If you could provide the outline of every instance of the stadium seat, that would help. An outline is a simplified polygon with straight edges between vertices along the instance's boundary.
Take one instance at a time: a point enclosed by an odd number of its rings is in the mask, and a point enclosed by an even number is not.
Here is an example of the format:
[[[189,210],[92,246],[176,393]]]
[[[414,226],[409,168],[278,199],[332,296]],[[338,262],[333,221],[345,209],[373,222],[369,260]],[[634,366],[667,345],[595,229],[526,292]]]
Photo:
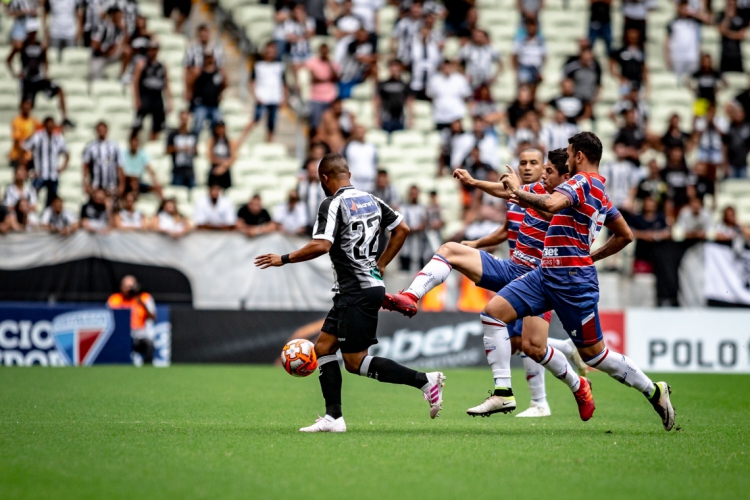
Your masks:
[[[251,152],[251,157],[258,159],[284,159],[287,155],[286,147],[282,144],[274,143],[261,143],[253,146]]]

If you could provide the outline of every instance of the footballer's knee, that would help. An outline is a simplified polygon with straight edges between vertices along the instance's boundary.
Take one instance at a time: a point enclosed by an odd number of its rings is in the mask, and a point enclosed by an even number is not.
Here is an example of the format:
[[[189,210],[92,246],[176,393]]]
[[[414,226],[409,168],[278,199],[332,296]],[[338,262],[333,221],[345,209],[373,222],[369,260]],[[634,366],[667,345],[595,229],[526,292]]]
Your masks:
[[[462,245],[454,242],[448,242],[440,246],[436,253],[444,258],[450,262],[452,258],[456,256],[460,251]]]
[[[533,339],[524,339],[522,345],[522,350],[524,354],[536,362],[540,362],[544,357],[546,353],[546,343],[543,345],[539,343],[533,341]]]
[[[322,331],[315,343],[315,352],[317,357],[319,357],[334,354],[338,349],[338,340],[336,336],[323,332]]]
[[[360,374],[360,369],[362,362],[367,355],[367,351],[359,353],[346,353],[342,355],[344,362],[344,366],[347,372],[354,374]]]

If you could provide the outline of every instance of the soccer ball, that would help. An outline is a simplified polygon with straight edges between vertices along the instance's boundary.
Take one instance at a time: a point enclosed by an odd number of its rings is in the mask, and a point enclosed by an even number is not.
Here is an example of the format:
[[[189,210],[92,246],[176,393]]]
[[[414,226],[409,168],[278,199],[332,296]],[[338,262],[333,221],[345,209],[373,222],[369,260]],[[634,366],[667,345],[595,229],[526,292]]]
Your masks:
[[[288,342],[283,348],[281,354],[281,361],[286,371],[291,375],[297,377],[304,377],[308,376],[314,372],[318,366],[316,354],[314,350],[314,344],[308,340],[304,339],[296,339]]]

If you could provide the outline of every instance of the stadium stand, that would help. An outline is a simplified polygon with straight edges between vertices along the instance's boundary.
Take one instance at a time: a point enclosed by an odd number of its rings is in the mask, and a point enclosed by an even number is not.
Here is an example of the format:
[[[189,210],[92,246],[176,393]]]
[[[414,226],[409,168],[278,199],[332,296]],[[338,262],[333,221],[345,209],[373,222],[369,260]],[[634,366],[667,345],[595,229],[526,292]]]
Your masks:
[[[290,99],[279,120],[298,134],[265,144],[265,127],[258,123],[238,149],[226,195],[238,208],[257,192],[269,209],[283,202],[298,183],[307,145],[321,138],[326,122],[335,124],[327,139],[335,148],[345,143],[350,118],[367,130],[364,142],[377,147],[377,167],[385,170],[402,198],[415,183],[420,189],[421,221],[431,190],[437,193],[444,221],[443,240],[460,234],[476,215],[461,188],[447,173],[451,144],[449,130],[436,131],[433,105],[424,98],[409,102],[405,129],[386,133],[379,125],[376,82],[386,80],[399,40],[417,40],[419,27],[428,24],[423,62],[432,68],[439,62],[429,60],[427,45],[436,44],[444,60],[464,59],[461,70],[473,81],[469,58],[482,56],[471,35],[474,28],[485,30],[502,68],[497,78],[487,80],[492,102],[471,100],[460,122],[464,131],[473,131],[472,114],[481,113],[489,123],[483,131],[494,141],[492,167],[515,163],[518,144],[537,145],[540,128],[552,122],[555,107],[568,114],[580,130],[594,130],[604,142],[603,164],[618,164],[617,145],[637,150],[628,189],[635,195],[639,181],[647,177],[648,165],[652,158],[663,169],[667,156],[661,140],[674,113],[680,118],[680,130],[693,134],[688,143],[684,181],[691,185],[690,196],[701,196],[718,224],[727,206],[735,207],[739,223],[750,225],[750,181],[740,168],[732,179],[725,179],[724,162],[724,143],[733,148],[742,142],[741,118],[732,129],[731,104],[749,85],[745,72],[724,72],[718,88],[711,78],[722,60],[727,30],[745,36],[744,25],[720,22],[723,5],[708,13],[701,1],[695,16],[711,22],[698,26],[692,21],[674,22],[679,6],[671,0],[635,1],[647,10],[647,37],[643,45],[648,78],[633,92],[635,103],[627,101],[627,86],[610,71],[610,59],[603,42],[595,41],[593,55],[601,69],[601,85],[595,101],[574,111],[581,87],[571,96],[564,91],[566,77],[577,78],[575,65],[581,47],[579,40],[589,33],[591,3],[584,0],[548,1],[538,13],[519,15],[519,4],[512,0],[477,0],[458,20],[440,4],[428,0],[422,6],[422,18],[411,33],[398,22],[408,14],[396,3],[353,1],[351,19],[339,20],[339,13],[327,7],[328,28],[315,20],[312,11],[306,21],[291,17],[291,3],[279,2],[276,7],[253,0],[213,0],[197,3],[192,18],[208,19],[214,39],[221,37],[229,61],[226,70],[230,84],[219,103],[230,141],[241,136],[252,115],[252,96],[245,91],[243,77],[253,60],[245,57],[249,45],[259,52],[270,41],[283,49]],[[68,167],[60,176],[58,192],[67,210],[76,214],[88,199],[82,188],[84,147],[94,138],[94,125],[102,119],[109,124],[109,137],[125,148],[135,115],[133,88],[120,82],[120,64],[106,66],[104,79],[88,82],[91,49],[79,46],[66,48],[59,62],[55,51],[50,48],[48,77],[64,89],[68,114],[77,127],[63,130],[70,156]],[[177,32],[156,1],[141,0],[136,7],[160,47],[158,59],[167,69],[174,103],[166,118],[168,130],[177,127],[179,111],[187,108],[183,60],[194,41],[194,23],[189,36]],[[353,68],[373,75],[354,86],[339,112],[322,116],[317,136],[305,125],[315,96],[313,75],[302,61],[310,54],[317,55],[323,45],[327,45],[342,77]],[[175,199],[180,213],[191,216],[194,201],[205,196],[210,165],[206,148],[210,133],[202,132],[194,161],[195,187],[171,186],[173,162],[165,147],[166,133],[143,145],[165,197]],[[514,124],[511,111],[526,107],[520,100],[517,81],[536,50],[524,41],[529,24],[538,22],[539,35],[536,42],[547,48],[539,80],[532,92],[539,111]],[[680,81],[668,66],[669,35],[688,41],[696,32],[700,52],[711,55],[713,68]],[[8,124],[18,115],[19,84],[7,70],[0,73],[0,117]],[[346,55],[357,35],[344,33],[360,26],[377,28],[355,47],[374,46],[377,58],[373,70]],[[622,126],[621,110],[645,104],[648,109],[648,127],[642,127],[640,107],[635,118],[643,135],[640,140]],[[62,122],[57,100],[38,95],[32,115],[37,121],[48,115]],[[619,49],[624,36],[624,19],[619,2],[611,6],[612,46]],[[135,207],[149,216],[155,214],[161,201],[153,192],[139,195]],[[670,226],[683,202],[675,202],[670,190],[681,188],[667,175],[661,176],[670,191],[665,208]],[[0,154],[7,158],[12,148],[11,129],[0,127]],[[0,169],[0,192],[14,181],[11,168]],[[707,112],[715,87],[715,122],[694,118]],[[0,41],[0,53],[6,57],[12,48],[6,35]],[[101,5],[124,6],[137,2],[100,0]],[[9,33],[13,19],[2,17],[3,33]],[[748,36],[736,44],[750,54]],[[516,53],[522,70],[513,69]],[[36,208],[41,214],[46,200],[42,199]],[[342,10],[347,2],[331,4]],[[628,203],[625,209],[638,211]]]

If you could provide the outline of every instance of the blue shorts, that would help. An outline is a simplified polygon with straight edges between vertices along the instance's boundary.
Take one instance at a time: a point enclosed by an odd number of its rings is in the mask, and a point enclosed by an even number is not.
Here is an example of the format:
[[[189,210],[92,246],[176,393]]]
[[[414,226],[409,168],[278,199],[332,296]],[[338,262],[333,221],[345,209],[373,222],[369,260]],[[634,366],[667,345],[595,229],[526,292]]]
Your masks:
[[[482,277],[476,285],[487,290],[497,293],[512,281],[530,271],[529,268],[516,264],[510,260],[503,260],[499,259],[485,251],[480,251],[482,263]]]
[[[564,328],[577,347],[587,347],[601,341],[603,337],[599,319],[598,308],[599,293],[597,287],[593,285],[572,283],[564,287],[545,279],[541,268],[537,268],[511,283],[500,291],[498,295],[506,299],[516,311],[518,318],[540,314],[553,309],[558,315]]]
[[[512,282],[530,271],[528,267],[519,265],[510,260],[502,260],[485,251],[480,251],[482,262],[482,276],[477,286],[497,293]],[[508,330],[510,337],[518,337],[522,336],[523,321],[520,319],[507,325]],[[549,324],[551,315],[547,310],[544,314],[540,314]]]

